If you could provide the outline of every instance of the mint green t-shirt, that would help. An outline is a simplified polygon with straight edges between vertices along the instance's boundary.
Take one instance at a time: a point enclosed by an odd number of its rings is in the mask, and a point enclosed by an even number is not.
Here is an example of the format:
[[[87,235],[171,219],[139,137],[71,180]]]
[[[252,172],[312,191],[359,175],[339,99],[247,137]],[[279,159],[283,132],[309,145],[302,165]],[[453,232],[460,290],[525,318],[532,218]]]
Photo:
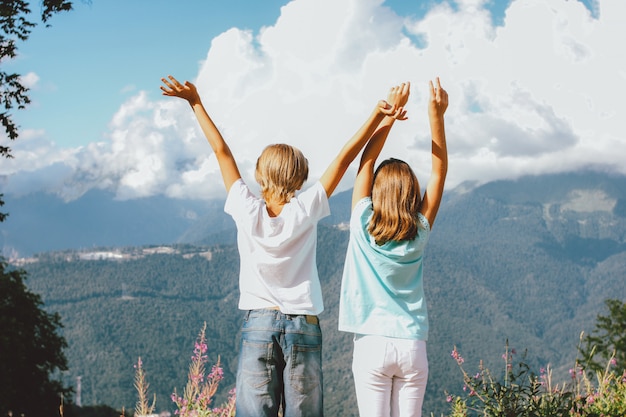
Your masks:
[[[366,197],[358,202],[353,209],[350,222],[350,237],[343,274],[340,300],[339,321],[339,330],[364,335],[376,335],[425,341],[428,337],[428,320],[427,309],[423,288],[422,265],[424,250],[430,234],[430,226],[427,219],[418,213],[418,234],[413,241],[389,242],[379,246],[366,229],[373,214],[371,197]]]

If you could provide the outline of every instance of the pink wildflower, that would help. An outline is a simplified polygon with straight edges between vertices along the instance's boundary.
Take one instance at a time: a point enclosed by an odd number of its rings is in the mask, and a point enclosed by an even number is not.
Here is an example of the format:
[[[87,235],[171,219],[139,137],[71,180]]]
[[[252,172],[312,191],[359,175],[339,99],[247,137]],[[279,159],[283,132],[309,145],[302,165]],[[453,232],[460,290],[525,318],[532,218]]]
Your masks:
[[[200,343],[196,342],[195,345],[194,352],[203,354],[206,353],[207,349],[207,345],[204,343]]]
[[[460,355],[455,347],[451,353],[451,355],[456,361],[458,365],[460,365],[464,363],[464,358]]]
[[[223,374],[224,376],[223,370],[220,366],[214,365],[213,366],[208,378],[211,380],[221,381],[223,378]]]

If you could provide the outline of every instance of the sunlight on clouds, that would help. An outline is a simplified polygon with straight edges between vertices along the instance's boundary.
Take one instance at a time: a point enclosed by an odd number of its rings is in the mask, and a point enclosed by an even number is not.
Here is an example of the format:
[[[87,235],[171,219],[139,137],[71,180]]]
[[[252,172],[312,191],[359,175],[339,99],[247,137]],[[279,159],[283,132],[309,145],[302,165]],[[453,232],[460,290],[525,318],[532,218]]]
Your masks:
[[[355,32],[365,39],[403,38],[398,27],[385,26],[389,36],[378,26],[370,24],[377,2],[303,2],[291,2],[283,10],[283,14],[275,26],[263,29],[255,41],[250,33],[232,30],[216,39],[200,71],[197,84],[207,107],[229,142],[238,161],[243,165],[241,171],[248,181],[252,181],[254,164],[258,155],[267,144],[278,142],[289,142],[299,147],[309,159],[311,167],[311,179],[318,177],[340,147],[357,129],[379,99],[384,98],[391,81],[384,64],[373,75],[370,67],[365,67],[363,61],[371,62],[370,55],[356,58],[349,65],[362,67],[358,71],[339,65],[337,54],[349,42],[354,43]],[[235,61],[237,70],[226,75],[218,72],[225,70],[221,63],[228,59]],[[301,16],[319,15],[310,27],[301,22]],[[385,60],[382,51],[370,42],[369,46],[381,62]],[[257,49],[241,47],[242,41],[259,43]],[[235,43],[236,47],[222,45],[230,40]],[[319,26],[319,19],[324,19],[323,31]],[[293,25],[302,26],[302,30],[295,30]],[[397,47],[397,43],[388,42],[389,46]],[[368,9],[359,13],[359,6]],[[400,66],[393,66],[395,74]],[[405,70],[404,79],[410,75]],[[366,43],[360,47],[365,50]]]
[[[310,181],[318,178],[346,140],[353,134],[392,85],[407,81],[412,82],[408,121],[396,124],[381,157],[398,156],[412,164],[421,180],[426,180],[430,170],[430,143],[427,116],[428,81],[439,75],[451,98],[445,121],[450,155],[449,189],[466,181],[482,182],[525,175],[574,170],[589,166],[602,166],[625,173],[624,107],[620,101],[626,92],[626,58],[622,48],[613,47],[625,34],[626,1],[601,0],[594,15],[579,1],[558,0],[514,0],[506,11],[502,24],[494,27],[487,0],[462,0],[434,5],[422,18],[398,16],[380,0],[294,0],[282,8],[279,20],[255,33],[233,27],[212,40],[194,81],[209,112],[230,145],[246,181],[253,183],[256,158],[269,143],[287,142],[301,148],[310,162]],[[47,142],[42,133],[25,132],[15,146],[16,158],[0,168],[8,185],[28,188],[28,177],[33,187],[58,187],[68,196],[76,196],[92,187],[111,187],[121,199],[160,194],[178,198],[223,198],[225,194],[217,163],[186,101],[160,96],[156,79],[154,91],[139,93],[122,104],[111,120],[107,141],[72,150],[62,150]],[[350,188],[354,177],[354,164],[337,190]],[[46,175],[45,185],[32,179],[37,171]]]
[[[588,159],[584,152],[590,143],[596,145],[592,155],[603,154],[606,159],[602,162],[618,169],[622,166],[600,138],[607,125],[596,118],[589,110],[590,104],[596,102],[594,96],[608,97],[617,85],[623,89],[624,83],[601,89],[596,87],[609,81],[602,78],[607,69],[599,59],[607,44],[596,44],[591,39],[614,25],[591,19],[589,12],[578,2],[518,0],[513,2],[507,11],[504,26],[496,29],[496,36],[492,38],[489,31],[482,31],[482,37],[471,36],[458,43],[459,35],[470,32],[464,29],[446,41],[441,28],[473,27],[473,15],[464,16],[462,7],[457,14],[445,10],[444,6],[434,10],[413,28],[427,32],[426,40],[437,36],[436,30],[440,30],[438,49],[445,50],[457,60],[447,59],[452,78],[464,86],[459,108],[451,96],[451,107],[459,113],[448,113],[449,148],[453,151],[450,166],[451,173],[464,172],[481,181],[533,173],[550,172],[550,166],[558,166],[562,170],[569,170],[599,163],[598,158]],[[461,138],[461,154],[454,155],[456,134]],[[457,159],[467,154],[479,157],[469,164]],[[494,164],[493,155],[504,161],[513,157],[513,164]],[[540,159],[525,159],[525,155],[543,156],[551,162],[542,164]],[[484,145],[491,151],[487,154],[481,151]],[[614,114],[621,107],[611,105]],[[494,142],[488,141],[493,135],[499,139]],[[613,33],[604,40],[615,39]],[[485,25],[484,17],[480,17],[481,25]],[[618,71],[612,71],[610,76],[616,76]],[[469,41],[472,48],[464,48]]]
[[[213,155],[198,162],[197,168],[191,168],[183,172],[179,182],[170,184],[165,194],[174,198],[188,198],[192,196],[199,198],[213,198],[217,196],[225,196],[224,187],[217,163],[216,158]]]

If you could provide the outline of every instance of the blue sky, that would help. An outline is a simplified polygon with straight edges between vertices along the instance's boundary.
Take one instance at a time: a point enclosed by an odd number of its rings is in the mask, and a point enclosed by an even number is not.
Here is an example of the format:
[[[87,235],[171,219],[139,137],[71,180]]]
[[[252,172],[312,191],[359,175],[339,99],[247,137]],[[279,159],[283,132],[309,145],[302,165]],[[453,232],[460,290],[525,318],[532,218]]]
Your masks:
[[[0,166],[0,192],[21,194],[42,189],[72,199],[93,187],[113,189],[120,198],[132,198],[160,193],[174,197],[222,197],[220,187],[214,187],[217,166],[185,104],[159,94],[160,77],[169,74],[196,82],[210,111],[230,142],[246,177],[263,145],[282,139],[302,148],[312,161],[312,178],[320,174],[340,142],[346,140],[392,83],[413,82],[408,121],[395,128],[385,153],[404,156],[422,176],[429,171],[428,128],[424,118],[426,81],[440,75],[452,99],[447,115],[450,156],[449,187],[468,181],[481,182],[530,174],[581,169],[590,166],[624,173],[624,165],[616,155],[626,155],[624,107],[618,98],[626,94],[626,55],[620,49],[607,47],[625,36],[626,5],[612,0],[452,0],[448,1],[372,0],[231,0],[227,1],[93,0],[90,4],[78,1],[73,12],[53,16],[50,28],[38,27],[27,42],[20,46],[20,57],[4,64],[5,70],[19,72],[31,87],[31,106],[14,114],[23,134],[12,146],[16,157]],[[342,188],[351,186],[348,174]]]
[[[276,21],[286,0],[173,1],[163,0],[92,0],[90,4],[76,0],[72,12],[54,15],[50,27],[38,26],[28,41],[20,45],[20,57],[8,67],[19,73],[35,72],[40,78],[40,84],[30,93],[34,103],[25,111],[16,113],[16,120],[25,128],[45,129],[51,139],[63,146],[76,146],[100,139],[111,117],[125,98],[141,89],[158,93],[159,79],[167,72],[174,72],[184,78],[193,78],[197,72],[198,62],[205,57],[212,38],[232,27],[248,28],[254,30]]]

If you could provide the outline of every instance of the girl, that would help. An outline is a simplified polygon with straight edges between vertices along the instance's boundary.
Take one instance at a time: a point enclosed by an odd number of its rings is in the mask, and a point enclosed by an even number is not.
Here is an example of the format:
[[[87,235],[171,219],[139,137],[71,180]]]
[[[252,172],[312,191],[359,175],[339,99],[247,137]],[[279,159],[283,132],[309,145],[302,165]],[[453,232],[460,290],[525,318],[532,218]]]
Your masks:
[[[350,236],[342,282],[339,318],[339,330],[354,333],[353,373],[360,417],[420,416],[428,374],[426,343],[428,332],[428,319],[422,281],[422,257],[441,201],[448,164],[444,125],[444,114],[448,104],[448,96],[437,77],[436,88],[431,81],[428,111],[432,140],[432,170],[425,194],[421,197],[419,182],[408,164],[395,158],[382,162],[374,174],[374,165],[395,119],[388,117],[384,119],[363,152],[353,191]],[[394,97],[396,106],[403,107],[408,99],[410,84],[402,84]]]

